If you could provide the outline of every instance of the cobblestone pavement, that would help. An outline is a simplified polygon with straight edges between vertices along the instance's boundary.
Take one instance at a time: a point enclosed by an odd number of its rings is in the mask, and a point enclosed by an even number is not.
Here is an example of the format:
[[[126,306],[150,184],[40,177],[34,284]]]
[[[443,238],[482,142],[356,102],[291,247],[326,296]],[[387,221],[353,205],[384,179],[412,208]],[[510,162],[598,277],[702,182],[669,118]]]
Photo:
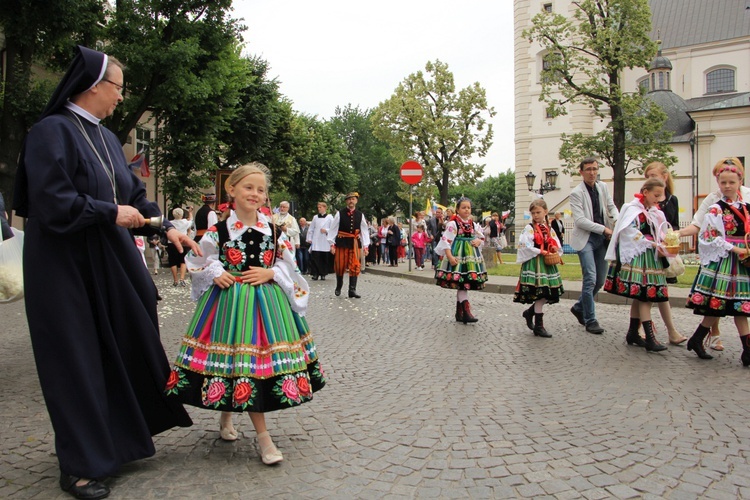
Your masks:
[[[233,444],[219,440],[217,413],[189,408],[196,424],[192,428],[173,430],[156,437],[157,455],[125,466],[119,475],[106,480],[113,488],[112,498],[524,498],[750,498],[750,429],[748,425],[748,371],[739,364],[740,347],[732,324],[724,320],[726,350],[711,361],[702,361],[683,347],[672,347],[664,354],[651,354],[623,343],[628,317],[626,305],[598,304],[598,317],[608,331],[602,336],[586,334],[569,312],[571,300],[546,308],[545,321],[553,339],[534,338],[521,319],[522,308],[508,295],[471,292],[472,311],[481,319],[475,326],[454,323],[454,293],[432,285],[368,273],[360,277],[361,300],[333,297],[334,280],[312,282],[310,321],[329,380],[326,388],[300,408],[268,414],[269,428],[286,460],[272,468],[261,464],[249,418],[234,418],[242,437]],[[0,498],[68,498],[57,486],[58,472],[50,424],[38,386],[22,303],[1,306],[4,327],[0,334],[3,368],[0,372]],[[173,288],[169,277],[160,274],[156,279],[164,299],[160,305],[163,341],[170,359],[174,355],[193,308],[186,288]],[[685,309],[674,310],[684,334],[690,334],[698,320]]]

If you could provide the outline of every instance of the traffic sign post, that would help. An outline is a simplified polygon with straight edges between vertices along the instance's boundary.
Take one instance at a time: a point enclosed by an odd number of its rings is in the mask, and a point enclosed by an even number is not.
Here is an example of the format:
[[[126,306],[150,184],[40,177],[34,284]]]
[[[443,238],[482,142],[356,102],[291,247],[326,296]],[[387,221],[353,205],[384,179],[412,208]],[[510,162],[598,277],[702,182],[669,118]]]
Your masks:
[[[410,197],[408,227],[407,249],[408,271],[411,272],[411,260],[410,256],[412,252],[412,243],[411,239],[412,233],[411,215],[413,214],[413,186],[421,181],[423,177],[423,171],[422,167],[418,162],[412,161],[406,161],[400,168],[400,176],[403,181],[410,185]]]

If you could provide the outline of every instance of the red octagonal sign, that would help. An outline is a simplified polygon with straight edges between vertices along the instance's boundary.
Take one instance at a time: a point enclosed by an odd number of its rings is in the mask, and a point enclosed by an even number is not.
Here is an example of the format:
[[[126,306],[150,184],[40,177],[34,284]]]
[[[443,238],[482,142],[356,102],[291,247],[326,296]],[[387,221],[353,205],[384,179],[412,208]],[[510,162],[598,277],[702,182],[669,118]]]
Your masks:
[[[422,166],[418,163],[414,161],[406,161],[400,168],[400,175],[402,180],[408,184],[412,185],[416,184],[421,181],[423,175],[423,171]]]

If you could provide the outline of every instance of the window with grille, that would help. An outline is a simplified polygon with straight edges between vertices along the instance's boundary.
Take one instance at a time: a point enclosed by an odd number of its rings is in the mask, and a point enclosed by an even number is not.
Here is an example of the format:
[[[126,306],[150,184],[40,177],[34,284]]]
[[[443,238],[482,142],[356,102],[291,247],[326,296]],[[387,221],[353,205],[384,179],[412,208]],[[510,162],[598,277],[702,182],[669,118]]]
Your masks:
[[[735,91],[735,72],[733,69],[721,68],[707,73],[706,78],[706,93],[709,94],[714,93],[731,92]]]
[[[552,4],[550,3],[545,3],[543,6],[544,13],[545,12],[552,12]]]

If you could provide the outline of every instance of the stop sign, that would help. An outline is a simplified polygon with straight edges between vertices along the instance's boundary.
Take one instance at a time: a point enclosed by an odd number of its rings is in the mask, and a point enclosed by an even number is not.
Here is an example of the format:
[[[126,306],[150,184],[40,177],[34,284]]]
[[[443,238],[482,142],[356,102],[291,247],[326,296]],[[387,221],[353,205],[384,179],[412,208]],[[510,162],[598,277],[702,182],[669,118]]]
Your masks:
[[[418,163],[414,161],[406,161],[400,168],[400,175],[402,180],[408,184],[412,185],[416,184],[421,181],[423,175],[423,171],[422,166]]]

